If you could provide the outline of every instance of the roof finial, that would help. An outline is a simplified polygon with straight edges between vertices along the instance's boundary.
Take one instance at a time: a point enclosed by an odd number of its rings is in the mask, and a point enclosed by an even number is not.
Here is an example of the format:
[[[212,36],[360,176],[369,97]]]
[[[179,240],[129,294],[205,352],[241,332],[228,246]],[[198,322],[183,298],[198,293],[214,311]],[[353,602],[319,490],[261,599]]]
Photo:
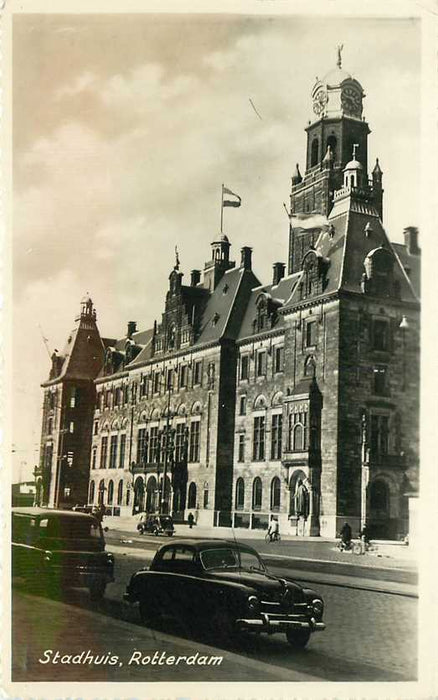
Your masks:
[[[178,271],[179,269],[180,263],[177,246],[175,246],[175,261],[174,270]]]
[[[338,56],[337,63],[338,68],[341,68],[342,64],[342,60],[341,53],[343,49],[343,44],[341,44],[337,46],[337,52]]]
[[[355,144],[357,143],[353,144],[353,155],[352,153],[353,160],[356,160],[356,151],[359,147],[359,144]]]

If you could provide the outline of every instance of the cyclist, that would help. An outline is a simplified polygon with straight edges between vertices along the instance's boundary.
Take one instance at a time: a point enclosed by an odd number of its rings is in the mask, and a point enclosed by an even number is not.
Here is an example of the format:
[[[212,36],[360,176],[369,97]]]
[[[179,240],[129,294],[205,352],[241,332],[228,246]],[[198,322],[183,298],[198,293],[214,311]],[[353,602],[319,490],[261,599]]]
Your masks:
[[[279,539],[279,524],[278,520],[274,518],[275,517],[271,515],[271,519],[270,520],[268,529],[269,541],[271,542]]]

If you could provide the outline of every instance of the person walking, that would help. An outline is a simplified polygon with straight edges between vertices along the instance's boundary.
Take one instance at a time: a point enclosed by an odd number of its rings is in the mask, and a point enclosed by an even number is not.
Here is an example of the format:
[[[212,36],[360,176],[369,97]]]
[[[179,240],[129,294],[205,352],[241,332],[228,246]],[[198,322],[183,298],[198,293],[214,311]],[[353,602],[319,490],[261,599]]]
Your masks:
[[[190,512],[187,519],[188,520],[189,528],[192,529],[194,522],[194,517],[192,513]]]
[[[350,526],[348,522],[345,522],[340,532],[341,542],[341,548],[342,550],[351,548],[352,531]]]

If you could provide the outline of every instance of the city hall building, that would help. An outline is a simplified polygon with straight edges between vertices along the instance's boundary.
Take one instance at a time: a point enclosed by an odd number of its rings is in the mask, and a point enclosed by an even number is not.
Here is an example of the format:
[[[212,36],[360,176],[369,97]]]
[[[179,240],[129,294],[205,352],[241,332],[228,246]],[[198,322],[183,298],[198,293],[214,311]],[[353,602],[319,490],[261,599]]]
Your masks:
[[[303,176],[297,164],[292,180],[288,247],[284,234],[285,263],[273,261],[273,279],[263,285],[252,270],[252,248],[242,248],[238,262],[232,260],[231,243],[223,232],[215,236],[202,271],[193,269],[186,284],[177,258],[170,275],[161,320],[146,330],[129,321],[124,336],[112,339],[100,336],[92,300],[86,296],[63,353],[53,355],[49,379],[43,383],[44,401],[40,465],[36,468],[37,500],[52,507],[103,503],[111,513],[168,512],[181,521],[191,512],[200,525],[264,529],[272,515],[279,519],[281,532],[289,534],[335,536],[346,519],[355,532],[367,521],[373,537],[402,538],[409,530],[409,509],[418,491],[419,451],[419,253],[417,228],[405,228],[405,244],[391,243],[383,227],[383,174],[377,159],[369,175],[368,150],[369,127],[362,115],[364,93],[361,84],[342,68],[339,55],[337,66],[312,88],[314,118],[307,127],[307,153]]]

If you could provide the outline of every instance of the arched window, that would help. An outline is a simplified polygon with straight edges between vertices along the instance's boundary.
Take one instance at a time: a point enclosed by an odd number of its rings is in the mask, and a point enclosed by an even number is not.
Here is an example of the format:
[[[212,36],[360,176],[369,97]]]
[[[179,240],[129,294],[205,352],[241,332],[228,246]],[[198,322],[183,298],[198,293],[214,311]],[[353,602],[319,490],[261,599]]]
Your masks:
[[[296,424],[294,428],[293,435],[293,450],[300,450],[304,449],[304,430],[302,424]]]
[[[90,482],[89,489],[89,502],[90,504],[94,504],[95,492],[95,483],[93,480]]]
[[[288,435],[288,446],[290,451],[302,451],[308,449],[308,428],[307,421],[308,417],[306,411],[295,411],[289,414]]]
[[[319,150],[319,144],[318,139],[314,138],[312,142],[311,147],[311,167],[312,167],[318,164]]]
[[[280,501],[281,485],[279,477],[273,477],[271,484],[271,511],[278,511],[280,507]]]
[[[332,135],[328,137],[327,142],[327,147],[330,147],[333,155],[333,161],[334,163],[337,159],[337,141],[336,136]]]
[[[188,502],[187,507],[190,508],[196,508],[197,490],[196,484],[193,482],[191,482],[189,487],[188,494]]]
[[[235,506],[236,510],[240,510],[244,508],[244,482],[243,478],[239,477],[236,482],[235,501]]]
[[[252,502],[252,506],[253,510],[261,510],[262,502],[262,483],[260,477],[256,477],[253,483]]]
[[[122,505],[123,495],[123,479],[120,479],[118,486],[117,499],[117,505]]]
[[[108,488],[107,501],[108,505],[112,505],[113,501],[114,491],[114,484],[113,480],[110,480],[108,484]]]
[[[209,501],[209,487],[208,482],[204,482],[203,502],[203,505],[204,509],[208,507]]]
[[[103,504],[104,494],[105,488],[105,484],[103,479],[99,482],[98,493],[98,502],[99,504]]]

